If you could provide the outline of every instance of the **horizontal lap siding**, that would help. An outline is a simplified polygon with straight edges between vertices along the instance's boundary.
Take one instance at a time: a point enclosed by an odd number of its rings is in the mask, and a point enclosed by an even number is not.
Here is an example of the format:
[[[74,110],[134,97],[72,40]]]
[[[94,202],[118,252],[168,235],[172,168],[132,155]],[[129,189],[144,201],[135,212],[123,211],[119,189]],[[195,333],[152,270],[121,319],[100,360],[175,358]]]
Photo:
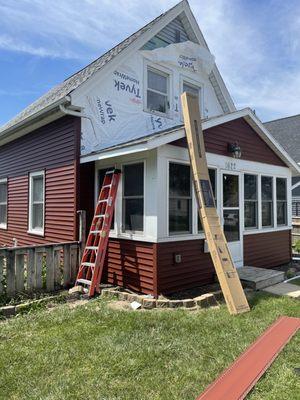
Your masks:
[[[215,271],[211,259],[210,254],[203,252],[204,246],[204,240],[191,240],[189,241],[185,241],[162,243],[157,244],[157,271],[158,293],[171,293],[180,290],[186,289],[211,283],[214,281]],[[178,264],[174,263],[174,254],[181,254],[182,261]]]
[[[0,148],[0,177],[8,178],[8,230],[0,230],[0,245],[12,245],[12,238],[18,239],[18,245],[37,244],[70,241],[76,240],[77,234],[76,214],[77,202],[77,171],[79,146],[80,120],[72,117],[64,117]],[[45,233],[43,237],[27,233],[28,227],[28,208],[29,172],[45,170]]]
[[[244,235],[244,265],[249,266],[267,268],[272,268],[287,263],[291,260],[291,231],[288,230],[274,232],[248,235]]]
[[[286,166],[283,162],[263,140],[259,136],[243,118],[242,118],[225,123],[218,126],[207,129],[204,132],[205,147],[207,152],[225,156],[230,156],[227,148],[229,143],[233,143],[237,142],[241,148],[242,152],[241,159],[275,165]],[[173,142],[174,145],[186,147],[186,138]]]
[[[121,286],[143,293],[153,293],[154,289],[154,261],[155,257],[154,252],[154,245],[151,243],[134,241],[122,239],[111,239],[109,241],[108,249],[105,262],[103,282]]]

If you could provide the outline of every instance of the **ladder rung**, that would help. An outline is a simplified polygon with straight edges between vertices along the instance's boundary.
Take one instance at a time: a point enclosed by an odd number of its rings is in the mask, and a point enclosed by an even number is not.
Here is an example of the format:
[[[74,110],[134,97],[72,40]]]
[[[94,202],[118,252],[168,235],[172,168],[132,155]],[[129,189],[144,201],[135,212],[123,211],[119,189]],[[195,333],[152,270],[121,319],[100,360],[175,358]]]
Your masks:
[[[86,246],[86,249],[89,250],[98,250],[98,247],[96,246]]]
[[[111,187],[111,184],[107,185],[103,185],[102,188],[102,189],[105,188]]]
[[[91,285],[91,281],[86,279],[79,279],[75,282],[78,283],[82,283],[83,284],[91,286],[89,285]]]
[[[105,215],[106,214],[102,214],[98,215],[93,216],[99,218],[103,217],[104,219]]]
[[[101,230],[94,230],[89,232],[92,234],[96,234],[101,232]]]
[[[107,199],[102,199],[104,200],[100,200],[99,199],[98,204],[101,203],[106,202],[109,200]]]
[[[93,267],[95,266],[95,263],[87,262],[82,262],[82,264],[80,265]]]

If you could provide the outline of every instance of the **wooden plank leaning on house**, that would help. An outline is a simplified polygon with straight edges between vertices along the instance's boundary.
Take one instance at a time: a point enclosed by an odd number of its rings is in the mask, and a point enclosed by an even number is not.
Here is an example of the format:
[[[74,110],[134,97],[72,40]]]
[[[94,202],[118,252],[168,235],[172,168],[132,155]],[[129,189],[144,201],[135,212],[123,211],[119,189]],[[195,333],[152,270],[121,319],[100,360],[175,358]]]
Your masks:
[[[204,142],[203,133],[201,127],[201,120],[199,108],[199,98],[191,94],[184,92],[181,97],[186,134],[193,176],[193,179],[200,217],[208,244],[209,249],[214,266],[222,289],[227,306],[231,314],[237,314],[249,311],[249,306],[245,295],[237,272],[232,260],[226,239],[216,209],[209,177]]]

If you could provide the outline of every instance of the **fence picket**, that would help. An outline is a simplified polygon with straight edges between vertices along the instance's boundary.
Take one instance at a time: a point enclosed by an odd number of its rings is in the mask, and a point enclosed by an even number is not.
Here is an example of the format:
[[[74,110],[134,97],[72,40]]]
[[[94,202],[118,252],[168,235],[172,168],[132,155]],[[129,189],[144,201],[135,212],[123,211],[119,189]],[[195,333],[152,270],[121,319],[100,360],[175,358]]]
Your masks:
[[[70,252],[71,276],[71,284],[73,284],[75,282],[77,274],[77,268],[78,262],[77,264],[78,251],[78,247],[74,246],[71,246],[70,248]]]
[[[3,284],[4,279],[3,274],[4,266],[4,262],[5,258],[3,254],[0,254],[0,294],[3,294],[4,289]]]
[[[15,276],[16,292],[23,292],[24,290],[24,261],[25,263],[24,256],[24,252],[16,252],[15,255]]]
[[[64,264],[63,273],[63,286],[66,288],[70,286],[71,280],[71,272],[70,253],[70,246],[68,245],[64,245],[63,250],[63,260]]]
[[[61,273],[60,269],[61,253],[61,249],[59,246],[58,248],[54,248],[54,288],[57,289],[61,286]]]
[[[36,251],[35,254],[35,258],[36,276],[36,284],[35,288],[40,291],[43,287],[42,272],[43,266],[43,262],[44,256],[42,251]]]
[[[27,290],[30,291],[34,290],[36,287],[36,283],[35,264],[35,253],[34,249],[29,249],[27,255]]]
[[[55,275],[54,264],[54,251],[53,247],[49,247],[47,248],[46,249],[46,287],[48,291],[53,291],[54,289],[54,279]]]
[[[8,296],[13,296],[15,293],[15,254],[13,251],[9,250],[6,254],[6,273],[7,287],[6,291]]]

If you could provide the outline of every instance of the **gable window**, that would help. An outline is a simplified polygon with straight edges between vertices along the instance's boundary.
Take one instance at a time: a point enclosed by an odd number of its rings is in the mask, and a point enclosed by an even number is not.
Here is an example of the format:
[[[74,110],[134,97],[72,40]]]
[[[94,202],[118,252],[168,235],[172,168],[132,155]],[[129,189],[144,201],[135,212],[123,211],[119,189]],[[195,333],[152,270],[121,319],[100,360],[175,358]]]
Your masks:
[[[257,175],[245,174],[244,177],[244,224],[245,228],[258,228],[258,194]]]
[[[45,208],[44,193],[45,189],[44,180],[45,176],[43,171],[38,172],[30,173],[29,178],[29,232],[38,234],[43,235],[44,233],[44,222]]]
[[[165,73],[148,67],[147,72],[147,111],[153,111],[158,112],[163,114],[167,114],[169,107],[169,75]]]
[[[273,226],[273,177],[263,176],[261,178],[261,195],[262,199],[261,200],[262,224],[263,227],[269,227]]]
[[[200,97],[200,88],[195,85],[193,85],[184,81],[183,84],[183,92],[187,92],[197,96]]]
[[[190,165],[175,163],[171,162],[169,165],[169,235],[192,233],[192,198],[191,175]]]
[[[0,182],[0,228],[2,228],[6,229],[7,227],[7,205],[8,201],[7,196],[7,179],[1,179]]]
[[[210,181],[214,198],[216,207],[217,207],[217,203],[216,188],[216,176],[217,178],[216,170],[211,168],[208,169]],[[199,214],[199,210],[197,210],[198,220],[198,232],[203,232],[203,227],[200,218]]]
[[[144,231],[144,163],[140,163],[130,164],[123,166],[123,231],[140,232]]]
[[[284,178],[276,178],[276,189],[277,211],[277,225],[287,225],[287,180]]]

